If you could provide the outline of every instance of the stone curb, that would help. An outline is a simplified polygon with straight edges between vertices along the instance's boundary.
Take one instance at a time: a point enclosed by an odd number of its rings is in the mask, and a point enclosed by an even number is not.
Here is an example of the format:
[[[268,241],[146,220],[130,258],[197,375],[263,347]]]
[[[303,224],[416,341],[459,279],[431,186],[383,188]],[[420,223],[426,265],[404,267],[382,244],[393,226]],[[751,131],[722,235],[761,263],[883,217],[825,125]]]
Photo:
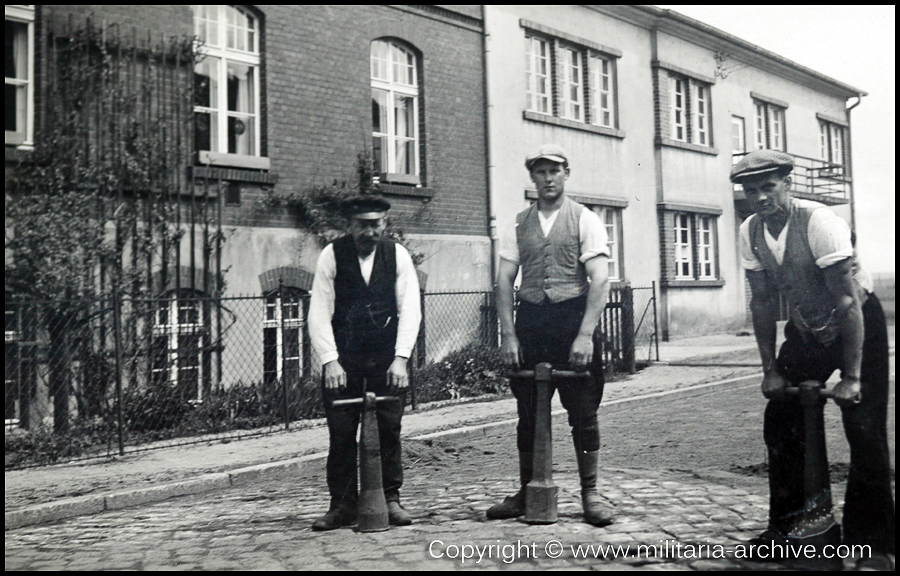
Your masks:
[[[177,497],[197,494],[279,478],[300,472],[305,463],[327,457],[327,452],[320,452],[301,457],[240,468],[225,472],[209,474],[158,486],[66,499],[5,512],[5,531],[38,524],[43,524],[74,517],[97,514],[107,511],[154,503]],[[477,434],[484,434],[490,429],[517,425],[517,417],[503,420],[407,437],[413,440],[425,440],[463,438]],[[620,399],[605,404],[609,405],[675,393],[681,393],[712,386],[725,385],[734,385],[740,381],[758,378],[754,375],[698,385],[675,390]],[[559,409],[550,414],[555,418],[565,414],[565,410]]]

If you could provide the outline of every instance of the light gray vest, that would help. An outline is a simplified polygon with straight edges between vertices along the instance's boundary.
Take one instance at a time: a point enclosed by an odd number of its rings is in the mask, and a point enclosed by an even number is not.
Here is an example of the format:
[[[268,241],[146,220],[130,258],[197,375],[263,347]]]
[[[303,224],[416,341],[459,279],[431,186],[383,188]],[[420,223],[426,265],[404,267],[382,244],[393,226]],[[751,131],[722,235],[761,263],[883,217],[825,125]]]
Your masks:
[[[788,302],[791,319],[797,328],[815,337],[820,343],[827,345],[834,341],[839,332],[837,313],[837,299],[827,286],[823,270],[817,265],[809,244],[808,225],[814,210],[826,208],[822,204],[811,202],[801,203],[792,198],[784,258],[780,267],[766,244],[762,219],[754,215],[749,224],[750,241],[753,252],[766,271],[774,278],[779,290]]]
[[[517,215],[516,235],[522,274],[522,281],[519,291],[520,298],[528,302],[539,304],[544,302],[545,296],[552,302],[556,303],[583,295],[589,288],[585,266],[579,259],[581,252],[579,230],[580,212],[586,208],[564,196],[562,205],[548,237],[544,236],[539,220],[537,203]]]

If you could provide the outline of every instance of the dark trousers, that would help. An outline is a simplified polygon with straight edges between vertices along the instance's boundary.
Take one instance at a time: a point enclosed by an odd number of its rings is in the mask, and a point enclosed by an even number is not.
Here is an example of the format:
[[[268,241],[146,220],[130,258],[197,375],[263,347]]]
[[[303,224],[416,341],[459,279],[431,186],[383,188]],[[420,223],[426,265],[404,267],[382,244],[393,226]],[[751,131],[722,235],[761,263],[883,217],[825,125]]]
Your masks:
[[[859,404],[842,409],[843,426],[851,449],[849,474],[843,516],[843,531],[845,544],[871,545],[873,552],[895,553],[895,518],[886,423],[887,415],[889,372],[888,343],[885,318],[879,300],[871,294],[862,308],[865,329],[861,373],[862,399]],[[803,478],[805,445],[802,408],[796,397],[783,401],[769,401],[765,412],[764,435],[769,455],[770,523],[786,532],[801,512],[804,503]],[[777,369],[794,385],[806,380],[826,381],[836,369],[842,369],[843,355],[840,341],[829,347],[823,347],[806,338],[790,321],[785,329],[786,340],[779,351]]]
[[[366,359],[341,357],[339,361],[347,374],[347,388],[340,394],[329,393],[322,387],[329,434],[329,452],[326,464],[326,476],[331,499],[330,508],[356,509],[358,490],[358,454],[357,431],[360,422],[362,406],[358,405],[331,407],[331,400],[363,397],[363,390],[373,392],[379,396],[400,396],[400,402],[381,402],[376,405],[376,417],[378,424],[383,485],[386,501],[399,501],[399,490],[403,481],[400,438],[401,420],[405,402],[405,394],[389,388],[387,381],[387,371],[393,359],[393,350],[389,355],[382,355],[377,359],[370,357]]]
[[[531,370],[537,363],[549,362],[555,370],[569,370],[568,360],[571,347],[579,331],[586,305],[586,296],[555,303],[548,302],[538,305],[522,301],[517,312],[515,329],[524,357],[522,369]],[[600,438],[597,414],[603,394],[604,379],[600,346],[595,342],[589,379],[570,379],[551,386],[551,397],[558,388],[562,405],[567,411],[576,450],[586,452],[598,451],[600,444]],[[533,379],[512,378],[511,389],[516,399],[519,419],[517,430],[517,444],[520,452],[531,453],[534,447],[536,404],[537,395]]]

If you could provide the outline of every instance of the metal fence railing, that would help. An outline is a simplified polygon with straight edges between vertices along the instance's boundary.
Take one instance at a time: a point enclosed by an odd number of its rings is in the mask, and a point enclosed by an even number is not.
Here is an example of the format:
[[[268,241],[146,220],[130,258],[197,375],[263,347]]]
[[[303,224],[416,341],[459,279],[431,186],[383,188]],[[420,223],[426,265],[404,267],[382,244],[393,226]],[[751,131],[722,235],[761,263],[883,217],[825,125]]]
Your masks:
[[[39,302],[6,298],[5,443],[7,469],[60,461],[98,457],[181,444],[272,433],[289,428],[294,421],[323,416],[319,387],[320,364],[310,348],[307,326],[308,294],[283,288],[267,296],[210,298],[183,291],[156,300],[114,296],[90,301]],[[425,293],[422,299],[423,321],[411,362],[410,404],[505,391],[505,379],[498,352],[499,330],[493,292]],[[613,290],[596,335],[603,340],[606,369],[619,372],[634,372],[636,362],[650,357],[655,337],[655,288],[624,288]]]

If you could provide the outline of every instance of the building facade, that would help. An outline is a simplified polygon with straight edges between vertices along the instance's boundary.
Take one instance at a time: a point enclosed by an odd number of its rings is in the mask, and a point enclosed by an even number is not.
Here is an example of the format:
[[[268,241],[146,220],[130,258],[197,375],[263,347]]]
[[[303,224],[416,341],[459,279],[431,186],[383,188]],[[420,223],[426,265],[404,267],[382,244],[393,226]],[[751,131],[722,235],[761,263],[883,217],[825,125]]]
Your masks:
[[[492,217],[499,231],[512,224],[515,214],[537,197],[522,163],[525,156],[543,142],[553,142],[568,150],[571,172],[566,191],[603,217],[612,242],[609,272],[613,284],[658,285],[660,330],[664,339],[737,328],[747,322],[747,296],[737,248],[737,229],[748,213],[740,191],[729,184],[729,169],[740,155],[758,148],[782,149],[798,157],[794,178],[796,195],[826,203],[850,221],[852,200],[848,102],[851,106],[864,93],[678,13],[645,6],[486,6],[484,12],[490,133],[489,143]]]

